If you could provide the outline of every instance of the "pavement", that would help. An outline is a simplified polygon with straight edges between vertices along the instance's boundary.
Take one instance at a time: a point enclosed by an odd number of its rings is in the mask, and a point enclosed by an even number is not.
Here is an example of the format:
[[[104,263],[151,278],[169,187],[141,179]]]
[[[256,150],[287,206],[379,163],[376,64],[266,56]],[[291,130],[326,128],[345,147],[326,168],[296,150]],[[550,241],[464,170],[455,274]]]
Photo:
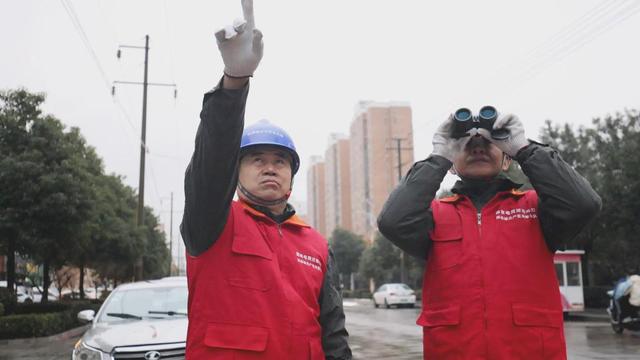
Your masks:
[[[4,340],[0,340],[0,360],[67,360],[71,358],[71,354],[73,347],[77,341],[89,327],[89,325],[84,325],[58,334],[46,337],[31,338]]]
[[[347,327],[350,333],[350,343],[355,359],[375,360],[379,359],[410,360],[422,360],[422,329],[414,324],[420,309],[374,309],[370,299],[345,299],[344,304],[347,317]],[[630,359],[640,359],[640,332],[618,335],[613,333],[608,323],[608,316],[605,309],[587,309],[583,312],[569,314],[565,322],[565,331],[570,360],[603,359],[625,360]],[[0,340],[0,360],[68,360],[75,343],[87,329],[88,324],[53,336],[36,338],[4,340]]]

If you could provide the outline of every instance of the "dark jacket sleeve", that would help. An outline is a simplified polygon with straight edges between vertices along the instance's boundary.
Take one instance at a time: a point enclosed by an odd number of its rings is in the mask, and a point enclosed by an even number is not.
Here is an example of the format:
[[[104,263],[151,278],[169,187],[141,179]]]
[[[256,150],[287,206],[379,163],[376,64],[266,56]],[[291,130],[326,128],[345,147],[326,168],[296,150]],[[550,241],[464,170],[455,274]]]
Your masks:
[[[329,248],[329,253],[327,267],[319,300],[320,308],[319,322],[322,328],[322,344],[326,359],[335,360],[348,360],[352,358],[351,351],[348,344],[348,333],[345,327],[345,318],[339,282],[337,267],[334,259],[333,252]]]
[[[551,251],[562,248],[563,244],[572,239],[598,214],[602,204],[600,198],[585,178],[580,175],[568,164],[564,161],[556,150],[548,146],[533,142],[517,154],[516,159],[521,165],[523,172],[527,175],[539,198],[538,214],[544,236],[548,246]]]
[[[223,89],[220,84],[213,90],[205,94],[195,141],[195,149],[185,174],[185,206],[180,230],[187,252],[194,257],[201,254],[215,242],[224,228],[237,183],[237,171],[241,137],[244,124],[244,114],[249,85],[237,90]]]
[[[416,162],[389,197],[384,206],[378,218],[378,229],[388,239],[401,249],[413,256],[425,260],[431,243],[428,233],[433,229],[433,216],[430,206],[440,185],[452,163],[443,157],[433,155],[422,161]]]

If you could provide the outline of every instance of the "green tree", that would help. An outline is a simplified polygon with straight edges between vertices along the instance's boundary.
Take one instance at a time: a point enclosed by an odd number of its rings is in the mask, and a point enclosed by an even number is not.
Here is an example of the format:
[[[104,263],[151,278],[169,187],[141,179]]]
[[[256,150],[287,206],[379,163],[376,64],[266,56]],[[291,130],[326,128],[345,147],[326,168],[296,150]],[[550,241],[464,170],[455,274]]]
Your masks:
[[[0,92],[0,186],[3,190],[0,194],[0,250],[8,255],[8,281],[10,288],[15,281],[15,253],[24,255],[43,265],[43,301],[47,301],[47,291],[50,281],[49,270],[65,265],[77,265],[83,274],[86,267],[94,267],[102,275],[120,281],[131,279],[133,259],[143,256],[148,263],[144,271],[147,277],[162,276],[168,266],[169,256],[163,234],[158,228],[158,220],[148,208],[145,224],[139,227],[135,224],[136,194],[131,188],[123,184],[121,178],[114,175],[106,176],[100,159],[93,148],[88,145],[77,128],[66,129],[63,124],[52,116],[42,114],[40,108],[44,100],[44,94],[33,94],[22,89]]]
[[[145,207],[145,214],[144,219],[145,223],[144,230],[146,233],[145,240],[145,247],[142,254],[144,267],[143,270],[143,276],[145,279],[156,278],[166,276],[170,261],[170,256],[166,241],[165,233],[159,227],[158,219],[153,213],[151,208]]]
[[[126,281],[133,277],[133,264],[138,255],[144,251],[144,230],[137,228],[135,215],[137,206],[136,194],[130,187],[123,184],[122,178],[116,175],[109,175],[101,178],[98,186],[97,199],[99,215],[96,226],[100,229],[93,234],[92,244],[96,255],[91,261],[91,265],[102,277],[112,279],[117,282]]]
[[[331,235],[329,242],[333,251],[334,256],[339,269],[339,273],[341,274],[343,279],[350,279],[350,288],[352,291],[354,286],[353,279],[353,274],[357,272],[359,264],[360,258],[365,248],[365,243],[362,237],[341,228],[336,228]]]
[[[579,172],[588,179],[603,200],[603,208],[597,219],[568,245],[585,250],[586,256],[583,262],[588,271],[583,272],[587,277],[590,284],[609,284],[621,276],[640,272],[640,244],[637,240],[640,229],[638,218],[640,211],[640,158],[637,154],[640,150],[640,119],[637,111],[628,111],[623,114],[594,119],[590,128],[579,128],[576,132],[568,125],[555,125],[548,121],[541,135],[544,141],[559,149],[563,158]]]
[[[34,122],[29,130],[30,136],[30,149],[38,159],[43,171],[37,178],[37,186],[31,189],[31,196],[34,200],[29,209],[29,224],[33,239],[38,240],[32,244],[30,254],[33,259],[43,264],[43,302],[47,302],[47,293],[50,279],[47,275],[51,265],[55,269],[65,264],[73,253],[82,250],[79,245],[80,233],[92,210],[94,194],[88,164],[84,155],[85,143],[78,130],[74,128],[66,132],[62,123],[50,115]]]
[[[0,189],[0,251],[7,255],[7,280],[9,289],[13,289],[15,282],[15,259],[16,253],[25,254],[29,251],[32,238],[27,225],[29,214],[28,209],[32,206],[35,200],[30,192],[37,184],[36,179],[43,171],[42,164],[37,161],[37,155],[30,151],[29,136],[29,129],[41,116],[40,105],[44,100],[44,94],[32,94],[23,89],[11,91],[0,91]]]
[[[373,279],[374,283],[378,285],[383,283],[400,281],[400,250],[396,247],[381,234],[377,232],[373,242],[362,254],[359,266],[360,273],[365,277]]]

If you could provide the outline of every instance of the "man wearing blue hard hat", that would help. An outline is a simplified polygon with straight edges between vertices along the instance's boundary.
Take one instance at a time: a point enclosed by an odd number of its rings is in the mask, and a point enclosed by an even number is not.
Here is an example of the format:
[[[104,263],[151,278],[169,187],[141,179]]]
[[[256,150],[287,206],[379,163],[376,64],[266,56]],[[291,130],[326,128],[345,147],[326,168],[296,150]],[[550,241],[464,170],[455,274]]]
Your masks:
[[[293,207],[287,203],[300,162],[294,143],[286,131],[264,119],[244,128],[244,114],[250,79],[261,60],[263,51],[262,33],[255,29],[252,0],[242,0],[245,21],[238,21],[215,34],[225,66],[224,75],[216,88],[205,94],[192,158],[185,175],[185,207],[181,230],[187,252],[187,271],[189,294],[188,311],[189,321],[186,352],[186,359],[351,359],[336,267],[326,239],[296,216]]]

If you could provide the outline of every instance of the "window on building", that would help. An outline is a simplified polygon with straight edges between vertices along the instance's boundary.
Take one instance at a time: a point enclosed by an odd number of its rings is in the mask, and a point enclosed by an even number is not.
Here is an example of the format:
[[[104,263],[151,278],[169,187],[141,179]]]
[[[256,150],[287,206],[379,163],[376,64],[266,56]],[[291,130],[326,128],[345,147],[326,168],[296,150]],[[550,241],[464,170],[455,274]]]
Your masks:
[[[559,284],[559,286],[565,286],[564,275],[564,270],[563,272],[564,264],[565,263],[555,263],[555,265],[556,273]]]
[[[567,275],[567,282],[568,286],[580,286],[581,284],[580,274],[579,263],[573,262],[568,262],[570,263],[566,263]]]

